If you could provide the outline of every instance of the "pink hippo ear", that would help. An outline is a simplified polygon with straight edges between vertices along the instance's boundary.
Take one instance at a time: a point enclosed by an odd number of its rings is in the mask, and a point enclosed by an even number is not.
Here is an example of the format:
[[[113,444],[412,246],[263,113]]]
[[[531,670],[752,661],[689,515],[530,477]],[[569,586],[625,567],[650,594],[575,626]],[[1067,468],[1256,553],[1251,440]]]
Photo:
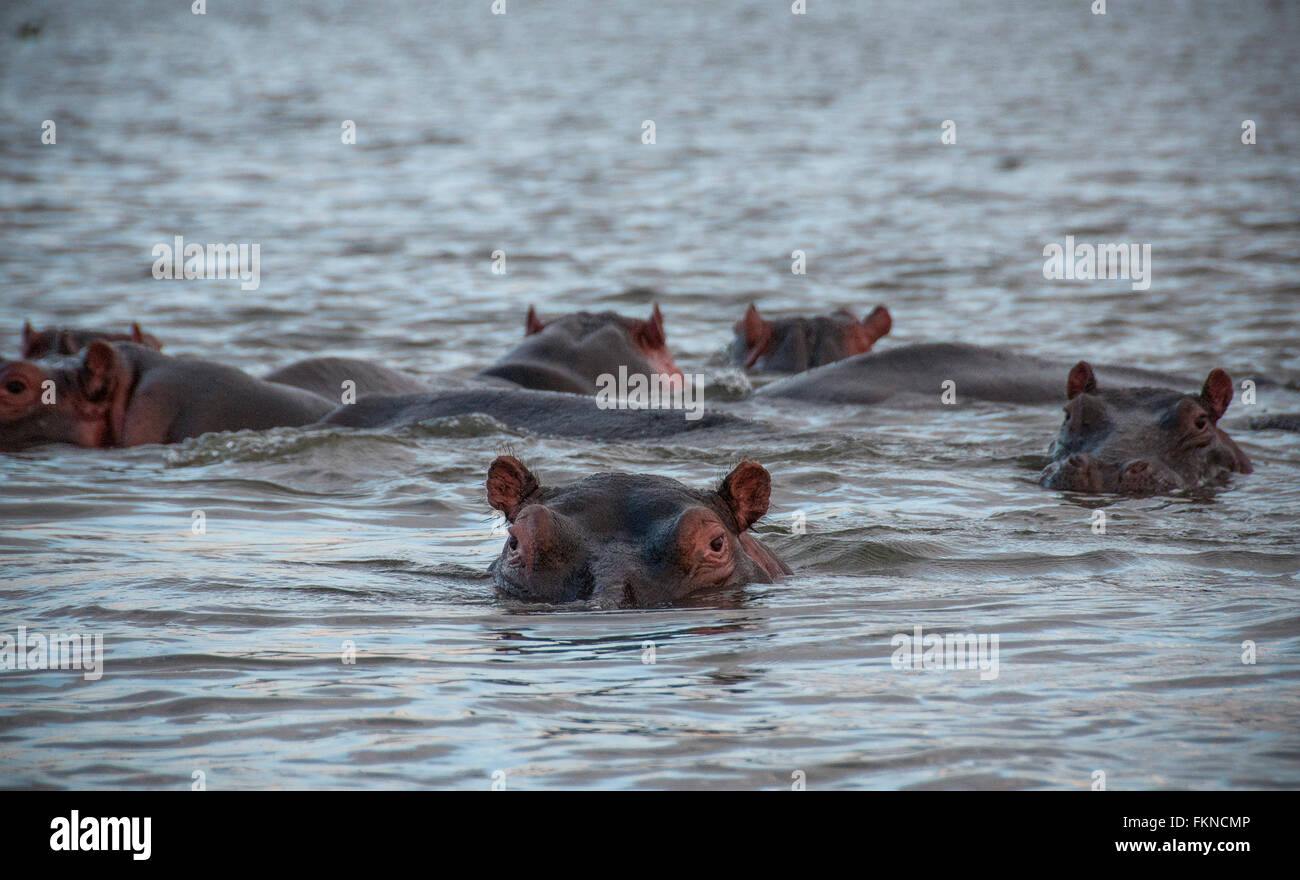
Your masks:
[[[736,520],[739,531],[744,532],[767,512],[770,499],[770,475],[759,463],[746,459],[736,466],[724,479],[718,490],[718,494],[731,510]]]
[[[653,306],[650,318],[638,326],[637,331],[638,338],[646,349],[657,349],[666,347],[666,336],[662,314],[656,302]]]
[[[532,335],[537,333],[544,329],[545,325],[538,317],[533,306],[530,304],[526,318],[526,335]]]
[[[539,483],[532,473],[514,456],[499,456],[490,464],[486,485],[489,504],[504,513],[508,521],[513,522],[524,501],[539,488]]]
[[[1233,397],[1233,387],[1231,378],[1224,370],[1217,368],[1210,372],[1203,386],[1201,393],[1201,399],[1214,421],[1218,421],[1226,411]]]
[[[1091,366],[1085,361],[1080,361],[1071,369],[1067,381],[1067,395],[1069,400],[1082,393],[1095,393],[1098,387],[1095,375]]]
[[[757,361],[767,350],[772,340],[772,324],[761,317],[755,305],[751,303],[736,328],[737,332],[743,334],[746,351],[744,365],[745,369],[751,369]]]
[[[43,333],[35,331],[31,326],[29,321],[25,321],[23,326],[21,355],[23,359],[32,360],[37,359],[48,351],[48,344]]]
[[[855,323],[849,327],[848,342],[848,349],[850,354],[861,354],[870,351],[877,340],[890,332],[892,328],[892,317],[886,308],[882,305],[878,305],[859,323]]]
[[[870,331],[872,343],[889,333],[892,328],[892,317],[885,305],[878,305],[863,319],[862,324]]]
[[[162,350],[162,344],[155,336],[146,333],[142,330],[137,322],[132,322],[130,341],[160,351]]]
[[[102,402],[108,398],[114,389],[118,364],[117,352],[110,344],[98,339],[86,348],[82,366],[78,374],[79,385],[84,396],[90,402]]]

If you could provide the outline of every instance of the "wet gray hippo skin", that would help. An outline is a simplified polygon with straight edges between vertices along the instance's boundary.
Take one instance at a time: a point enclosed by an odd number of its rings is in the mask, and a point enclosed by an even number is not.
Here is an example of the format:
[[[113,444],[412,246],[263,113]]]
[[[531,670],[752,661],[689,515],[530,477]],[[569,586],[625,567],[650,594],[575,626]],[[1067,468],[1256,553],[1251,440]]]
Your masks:
[[[163,345],[155,336],[143,332],[138,323],[133,323],[129,333],[116,333],[112,331],[50,327],[36,332],[27,321],[22,332],[21,359],[36,360],[49,354],[68,355],[76,354],[92,342],[99,340],[110,342],[122,341],[135,343],[160,351]]]
[[[659,374],[682,376],[667,347],[662,316],[656,304],[648,321],[627,318],[612,312],[576,312],[542,323],[531,306],[526,317],[526,335],[523,341],[479,375],[505,379],[525,388],[586,394],[596,394],[598,377],[603,374],[618,375],[621,366],[630,374],[654,375]]]
[[[188,358],[173,358],[135,343],[94,341],[77,356],[49,356],[39,361],[22,360],[0,363],[0,449],[13,450],[48,442],[65,442],[88,447],[132,446],[151,443],[172,443],[209,432],[305,425],[315,422],[331,410],[334,404],[309,392],[259,380],[231,367]]]
[[[1064,422],[1051,448],[1052,462],[1044,469],[1039,482],[1047,488],[1085,492],[1146,495],[1223,483],[1230,473],[1252,473],[1250,460],[1217,424],[1234,396],[1231,378],[1220,368],[1211,371],[1198,395],[1156,388],[1104,388],[1088,363],[1080,361],[1068,374]]]
[[[1034,404],[1060,401],[1060,377],[1070,368],[1068,363],[966,344],[946,343],[924,343],[860,355],[767,385],[754,394],[758,397],[786,397],[821,403],[878,404],[900,393],[930,395],[935,406],[944,406],[940,398],[944,381],[953,380],[958,404],[974,400]],[[1181,376],[1142,369],[1102,365],[1095,370],[1103,385],[1114,387],[1169,386],[1186,387],[1195,381]]]
[[[851,356],[869,352],[876,341],[890,332],[892,319],[884,305],[877,306],[860,322],[847,310],[841,309],[824,316],[783,318],[768,320],[761,317],[756,307],[751,303],[742,319],[735,324],[731,355],[732,364],[748,369],[794,373],[835,362]]]
[[[364,360],[339,357],[317,357],[302,360],[278,369],[266,375],[264,380],[303,389],[340,404],[346,382],[354,383],[355,396],[378,394],[403,394],[431,391],[431,386],[413,375]]]
[[[503,552],[488,569],[498,593],[510,598],[547,603],[594,601],[606,606],[649,607],[671,604],[698,594],[753,583],[770,583],[791,570],[747,530],[768,511],[771,479],[765,469],[754,461],[742,461],[715,490],[695,490],[669,478],[636,474],[599,473],[562,486],[546,487],[516,457],[500,456],[491,464],[486,483],[489,504],[503,513],[510,524]]]
[[[482,413],[509,427],[543,435],[579,437],[613,441],[651,440],[699,430],[718,428],[737,429],[755,424],[741,418],[709,412],[694,420],[687,419],[682,410],[631,410],[599,409],[591,397],[576,394],[513,389],[485,388],[403,395],[375,395],[338,407],[323,420],[322,424],[366,428],[386,428],[406,426],[433,419]]]

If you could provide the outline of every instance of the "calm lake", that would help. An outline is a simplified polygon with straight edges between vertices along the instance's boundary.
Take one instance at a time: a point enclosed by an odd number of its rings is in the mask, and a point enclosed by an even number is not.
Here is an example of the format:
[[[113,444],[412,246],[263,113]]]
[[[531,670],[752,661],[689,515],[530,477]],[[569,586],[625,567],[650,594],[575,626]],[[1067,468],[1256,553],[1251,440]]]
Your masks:
[[[1247,430],[1249,417],[1300,407],[1300,3],[1115,3],[1100,17],[1085,2],[821,2],[794,16],[787,1],[510,2],[504,16],[477,2],[211,2],[196,16],[185,2],[19,3],[0,8],[0,319],[4,357],[16,357],[21,323],[125,327],[136,319],[173,353],[209,357],[260,374],[306,356],[364,356],[430,379],[469,376],[518,342],[530,303],[545,317],[586,308],[646,317],[657,301],[679,366],[709,378],[705,404],[763,421],[763,430],[729,437],[612,444],[535,436],[474,416],[385,431],[287,429],[206,436],[175,446],[101,450],[53,446],[0,455],[0,633],[102,635],[103,677],[66,670],[0,670],[0,787],[100,788],[491,788],[1049,788],[1180,788],[1300,787],[1300,446],[1295,433]],[[954,340],[1203,376],[1215,367],[1279,380],[1247,406],[1239,393],[1223,423],[1256,465],[1225,489],[1140,499],[1054,493],[1036,486],[1060,407],[912,402],[869,408],[742,400],[748,381],[725,361],[733,323],[753,301],[768,314],[890,307],[895,329],[876,347]],[[678,608],[616,611],[520,605],[495,597],[485,570],[504,542],[483,488],[489,462],[508,447],[550,484],[605,469],[659,474],[705,488],[747,456],[772,472],[772,507],[757,533],[792,565],[794,577]],[[180,235],[187,241],[260,244],[260,287],[244,291],[237,280],[155,281],[151,249]],[[1043,247],[1065,239],[1151,244],[1151,283],[1045,280]],[[895,635],[912,636],[921,633],[997,637],[996,676],[974,669],[896,669]]]

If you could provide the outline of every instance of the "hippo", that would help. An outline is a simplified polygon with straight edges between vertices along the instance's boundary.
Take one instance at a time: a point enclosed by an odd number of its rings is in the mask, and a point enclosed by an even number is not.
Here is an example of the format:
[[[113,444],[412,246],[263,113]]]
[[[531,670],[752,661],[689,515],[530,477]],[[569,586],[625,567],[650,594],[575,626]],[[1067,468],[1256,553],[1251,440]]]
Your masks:
[[[488,504],[503,513],[510,524],[503,551],[488,569],[497,592],[505,598],[552,604],[587,601],[608,607],[651,607],[671,604],[706,592],[777,580],[791,569],[748,531],[769,509],[770,475],[758,462],[742,460],[714,490],[695,490],[669,478],[644,474],[598,473],[561,486],[545,487],[516,457],[505,455],[492,461],[486,481]]]
[[[1148,495],[1221,483],[1232,473],[1250,474],[1253,468],[1249,459],[1217,424],[1233,398],[1233,382],[1225,371],[1216,368],[1209,373],[1198,395],[1160,388],[1102,388],[1091,365],[1081,360],[1068,373],[1064,422],[1050,450],[1052,461],[1040,475],[1040,484],[1046,488],[1084,492]]]
[[[271,372],[263,378],[267,381],[303,389],[338,402],[346,390],[351,390],[358,397],[375,394],[387,395],[426,392],[432,390],[430,385],[413,375],[368,361],[341,357],[314,357],[295,362]],[[345,388],[344,382],[352,382],[352,386]]]
[[[110,342],[122,341],[131,342],[161,351],[163,346],[156,336],[143,332],[138,323],[133,322],[130,333],[124,334],[100,330],[49,327],[41,331],[35,331],[29,322],[25,322],[22,333],[21,359],[36,360],[48,354],[73,355],[80,351],[92,342],[98,340]]]
[[[340,405],[321,421],[325,425],[378,429],[408,426],[435,419],[476,414],[486,415],[512,429],[521,429],[540,435],[574,437],[611,441],[653,440],[696,431],[725,428],[730,436],[737,430],[759,424],[739,417],[705,411],[696,418],[687,418],[681,410],[619,409],[601,409],[592,397],[572,393],[506,388],[473,388],[398,395],[369,395],[351,404]]]
[[[590,394],[596,394],[600,375],[617,375],[621,366],[630,374],[672,376],[682,381],[682,375],[667,346],[662,315],[656,303],[648,320],[631,319],[609,311],[599,313],[575,312],[543,323],[530,305],[525,322],[526,332],[524,340],[478,375],[501,378],[530,389]]]
[[[807,402],[842,404],[880,404],[899,394],[927,395],[936,407],[945,405],[943,395],[950,380],[954,403],[964,403],[974,400],[1031,404],[1054,403],[1060,400],[1059,380],[1051,379],[1068,370],[1068,363],[985,347],[959,343],[922,343],[858,355],[766,385],[754,394],[760,398],[791,398]],[[1187,377],[1139,368],[1099,365],[1096,370],[1106,385],[1113,387],[1185,387],[1195,381]]]
[[[847,309],[840,309],[823,316],[782,318],[772,321],[762,318],[752,302],[741,320],[734,325],[735,336],[731,351],[732,363],[743,368],[778,372],[797,373],[870,351],[875,342],[889,333],[892,327],[892,317],[885,306],[879,304],[860,322]]]
[[[334,407],[333,402],[306,391],[260,380],[234,368],[195,359],[169,357],[143,344],[94,340],[77,355],[51,355],[39,360],[22,360],[0,363],[0,450],[15,450],[47,442],[65,442],[88,447],[132,446],[153,443],[172,443],[209,432],[305,425],[317,421]]]

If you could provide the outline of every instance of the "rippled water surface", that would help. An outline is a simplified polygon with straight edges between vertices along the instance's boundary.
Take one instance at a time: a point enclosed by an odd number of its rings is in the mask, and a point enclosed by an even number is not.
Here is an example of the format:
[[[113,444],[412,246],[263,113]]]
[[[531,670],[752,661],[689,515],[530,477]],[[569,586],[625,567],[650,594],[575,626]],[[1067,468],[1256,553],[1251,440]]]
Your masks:
[[[178,446],[100,451],[51,446],[0,457],[0,631],[101,633],[107,656],[98,682],[67,671],[0,671],[0,785],[185,788],[200,770],[210,788],[488,787],[499,770],[510,788],[786,788],[801,770],[809,788],[1090,787],[1101,769],[1110,788],[1300,786],[1300,611],[1297,607],[1300,453],[1295,434],[1245,431],[1250,414],[1297,408],[1294,391],[1262,389],[1253,409],[1235,401],[1226,422],[1257,468],[1220,491],[1130,500],[1045,492],[1034,482],[1061,414],[1055,407],[911,404],[874,409],[721,401],[739,380],[723,363],[731,325],[751,300],[770,312],[890,305],[895,331],[878,346],[956,340],[1202,375],[1215,367],[1300,381],[1300,55],[1300,6],[1282,2],[1119,4],[1094,17],[1085,3],[817,2],[795,17],[786,2],[515,2],[495,18],[484,2],[212,3],[197,17],[182,3],[8,3],[0,13],[1,329],[12,357],[22,321],[120,326],[136,318],[176,352],[212,357],[258,373],[316,353],[369,357],[426,376],[473,373],[518,340],[528,303],[546,315],[587,307],[643,315],[659,302],[679,365],[715,380],[711,399],[770,426],[736,438],[607,444],[529,436],[471,416],[396,431],[292,430],[205,436]],[[704,487],[749,455],[773,473],[773,508],[758,532],[793,565],[795,577],[682,608],[630,611],[515,606],[494,597],[484,569],[501,546],[482,488],[488,462],[508,444],[550,483],[605,469],[662,473]],[[1153,284],[1045,282],[1042,246],[1064,238],[1152,244]],[[261,289],[226,281],[155,282],[151,249],[178,234],[193,242],[260,242]],[[894,670],[891,638],[914,629],[999,636],[999,672]],[[807,252],[808,274],[790,274],[792,250]],[[57,121],[57,144],[39,142],[44,119]],[[356,121],[357,144],[339,142],[343,119]],[[1257,144],[1240,143],[1242,120],[1256,121]],[[956,122],[957,144],[940,144],[942,121]],[[494,249],[506,251],[508,274],[490,272]],[[192,511],[204,510],[207,535],[191,534]],[[643,120],[656,122],[656,144],[641,143]]]

